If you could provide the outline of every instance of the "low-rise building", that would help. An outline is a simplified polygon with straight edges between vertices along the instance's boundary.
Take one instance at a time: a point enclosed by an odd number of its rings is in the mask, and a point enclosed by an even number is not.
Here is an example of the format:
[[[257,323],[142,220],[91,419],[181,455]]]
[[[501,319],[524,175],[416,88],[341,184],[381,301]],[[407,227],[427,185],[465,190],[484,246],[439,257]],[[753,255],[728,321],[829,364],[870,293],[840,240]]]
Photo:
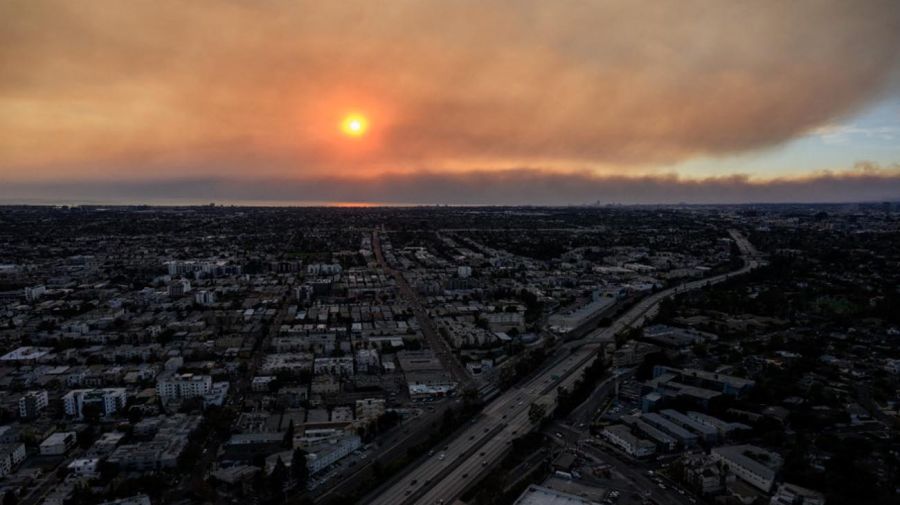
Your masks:
[[[63,455],[76,444],[76,432],[55,432],[48,437],[39,445],[40,454],[44,456],[56,456]]]
[[[778,486],[777,490],[770,501],[770,505],[825,505],[826,501],[824,495],[819,492],[788,483],[783,483]]]
[[[541,486],[530,484],[516,500],[513,505],[597,505],[594,501],[575,495],[558,491]]]
[[[355,411],[357,419],[376,419],[385,413],[386,403],[384,399],[367,398],[362,400],[356,400]]]
[[[342,437],[329,439],[314,445],[307,447],[307,464],[310,474],[316,474],[327,468],[361,447],[362,443],[360,437],[356,435],[347,435]]]
[[[656,446],[651,442],[633,435],[628,427],[624,425],[612,425],[604,428],[602,434],[609,442],[618,447],[631,456],[638,458],[649,456],[656,452]]]
[[[756,446],[750,445],[737,445],[713,448],[710,454],[715,461],[720,461],[728,465],[730,471],[749,484],[765,492],[769,492],[773,485],[776,473],[782,462],[781,456]]]

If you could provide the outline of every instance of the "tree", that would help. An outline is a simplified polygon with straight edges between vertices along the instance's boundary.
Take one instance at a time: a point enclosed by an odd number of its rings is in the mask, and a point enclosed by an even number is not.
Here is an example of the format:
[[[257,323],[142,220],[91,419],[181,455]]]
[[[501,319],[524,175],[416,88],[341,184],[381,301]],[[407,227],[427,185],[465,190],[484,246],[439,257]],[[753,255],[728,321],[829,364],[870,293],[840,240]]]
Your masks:
[[[530,421],[535,424],[540,422],[545,417],[546,413],[546,408],[543,404],[537,403],[532,403],[529,408],[528,416]]]
[[[4,496],[2,501],[2,505],[18,505],[18,498],[12,490],[7,490]]]
[[[293,448],[293,442],[295,429],[294,427],[293,418],[289,422],[284,438],[282,442],[282,448],[289,449]]]
[[[284,487],[288,479],[288,471],[283,461],[278,457],[272,472],[269,476],[270,489],[277,504],[284,500]]]
[[[305,489],[309,475],[306,458],[307,454],[304,450],[297,448],[292,452],[291,471],[292,476],[296,483],[301,489]]]

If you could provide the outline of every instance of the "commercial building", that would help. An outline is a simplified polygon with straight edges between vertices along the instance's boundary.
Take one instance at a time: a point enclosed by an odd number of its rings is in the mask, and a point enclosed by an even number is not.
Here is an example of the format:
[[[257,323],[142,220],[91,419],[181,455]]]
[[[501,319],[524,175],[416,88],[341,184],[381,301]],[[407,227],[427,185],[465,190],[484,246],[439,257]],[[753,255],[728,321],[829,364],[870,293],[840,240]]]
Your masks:
[[[749,391],[755,385],[754,381],[748,379],[712,372],[696,369],[680,369],[663,366],[656,366],[653,370],[653,377],[657,378],[664,375],[671,375],[675,381],[681,383],[712,390],[717,391],[730,396],[739,397]]]
[[[656,428],[677,439],[683,447],[688,448],[696,446],[698,441],[698,436],[675,424],[658,414],[654,413],[649,413],[641,416],[641,419]]]
[[[322,471],[361,447],[362,443],[360,437],[356,435],[349,435],[338,438],[329,440],[313,445],[307,447],[307,464],[310,474],[315,474]]]
[[[633,427],[639,432],[648,437],[656,444],[659,449],[666,452],[675,450],[678,445],[678,441],[674,438],[636,417],[632,416],[622,416],[622,422]]]
[[[750,431],[751,427],[741,423],[728,422],[712,416],[698,412],[690,411],[685,414],[697,422],[710,427],[716,430],[721,441],[732,437],[736,434],[742,431]]]
[[[531,484],[518,498],[513,505],[595,505],[596,502],[574,495]]]
[[[736,445],[713,448],[711,452],[712,459],[726,463],[732,473],[749,484],[765,492],[769,492],[773,485],[777,471],[780,467],[782,462],[781,456],[756,446],[750,445]]]
[[[783,483],[778,486],[777,490],[770,501],[770,505],[825,505],[826,501],[822,493],[795,485],[787,483]]]
[[[715,443],[718,438],[718,431],[712,427],[697,421],[675,410],[668,409],[660,411],[660,414],[673,423],[698,435],[700,439],[707,443]]]
[[[602,318],[608,316],[612,311],[616,303],[616,299],[611,297],[601,296],[597,296],[591,301],[577,308],[551,316],[548,321],[551,329],[557,332],[566,338],[578,338],[582,336],[594,326],[599,323]]]
[[[634,457],[639,458],[649,456],[656,452],[656,447],[652,442],[638,437],[632,434],[630,428],[624,425],[612,425],[605,428],[602,433],[607,440],[621,449],[626,453]]]

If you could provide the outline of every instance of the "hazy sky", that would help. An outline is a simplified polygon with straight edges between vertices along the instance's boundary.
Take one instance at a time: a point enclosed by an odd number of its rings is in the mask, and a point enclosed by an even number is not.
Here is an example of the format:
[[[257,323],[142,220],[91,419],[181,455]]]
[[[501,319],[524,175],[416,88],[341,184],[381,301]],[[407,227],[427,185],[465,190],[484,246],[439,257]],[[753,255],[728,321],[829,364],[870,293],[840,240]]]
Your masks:
[[[896,0],[735,2],[686,0],[644,2],[568,0],[200,1],[84,1],[4,0],[0,10],[0,202],[130,202],[167,203],[216,201],[553,204],[594,202],[692,202],[885,200],[900,198],[900,6]],[[350,113],[366,117],[369,129],[359,137],[346,136],[339,126]]]

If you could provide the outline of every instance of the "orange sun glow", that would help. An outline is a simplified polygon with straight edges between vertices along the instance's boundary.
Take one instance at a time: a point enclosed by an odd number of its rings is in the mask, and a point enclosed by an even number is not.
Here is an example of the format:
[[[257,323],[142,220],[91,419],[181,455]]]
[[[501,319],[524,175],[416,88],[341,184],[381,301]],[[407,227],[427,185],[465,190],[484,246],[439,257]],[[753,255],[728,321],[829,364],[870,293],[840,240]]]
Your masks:
[[[345,117],[341,125],[341,129],[345,135],[353,137],[359,137],[365,134],[368,127],[368,121],[364,116],[357,114],[352,114]]]

